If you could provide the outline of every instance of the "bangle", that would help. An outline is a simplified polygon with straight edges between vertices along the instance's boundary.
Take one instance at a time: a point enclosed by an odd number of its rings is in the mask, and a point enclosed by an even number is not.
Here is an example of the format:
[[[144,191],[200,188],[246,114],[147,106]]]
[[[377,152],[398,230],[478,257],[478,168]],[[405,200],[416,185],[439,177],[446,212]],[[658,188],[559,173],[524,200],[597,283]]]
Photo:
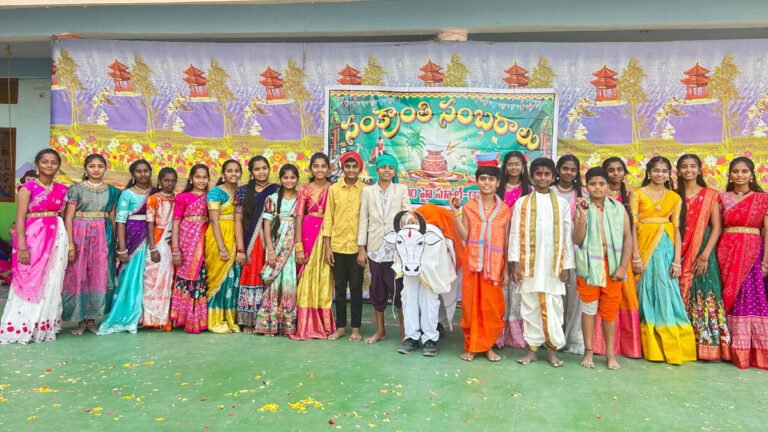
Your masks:
[[[173,256],[180,256],[181,254],[180,252],[176,251],[177,252],[173,252],[172,255]]]
[[[680,268],[681,268],[681,265],[680,264],[673,263],[671,264],[673,267]]]
[[[117,253],[119,255],[127,254],[128,253],[128,249],[126,249],[122,251],[118,250]]]
[[[295,251],[298,252],[304,252],[304,249],[302,244],[297,243],[296,245],[295,243]]]
[[[24,247],[25,248],[17,248],[18,251],[28,251],[28,248]]]
[[[73,244],[69,244],[68,249],[70,251],[74,251],[75,249],[75,245]]]
[[[243,248],[238,248],[236,252],[239,253],[246,253],[246,250]]]
[[[631,262],[636,263],[642,263],[642,259],[635,259]]]
[[[157,247],[155,246],[151,247],[148,247],[148,250],[151,252],[153,252],[157,251]]]

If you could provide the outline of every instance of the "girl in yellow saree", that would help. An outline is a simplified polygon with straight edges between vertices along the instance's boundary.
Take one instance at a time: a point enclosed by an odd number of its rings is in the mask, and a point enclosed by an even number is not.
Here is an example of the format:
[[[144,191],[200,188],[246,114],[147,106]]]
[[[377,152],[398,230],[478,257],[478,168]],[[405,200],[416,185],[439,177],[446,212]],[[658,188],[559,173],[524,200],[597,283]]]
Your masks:
[[[671,162],[663,157],[657,156],[648,161],[643,187],[633,192],[630,202],[635,240],[633,267],[635,274],[641,275],[637,286],[640,306],[641,332],[644,358],[651,361],[664,361],[674,365],[696,360],[696,346],[692,327],[690,323],[681,297],[678,280],[681,273],[681,238],[679,230],[679,222],[682,198],[670,189]]]

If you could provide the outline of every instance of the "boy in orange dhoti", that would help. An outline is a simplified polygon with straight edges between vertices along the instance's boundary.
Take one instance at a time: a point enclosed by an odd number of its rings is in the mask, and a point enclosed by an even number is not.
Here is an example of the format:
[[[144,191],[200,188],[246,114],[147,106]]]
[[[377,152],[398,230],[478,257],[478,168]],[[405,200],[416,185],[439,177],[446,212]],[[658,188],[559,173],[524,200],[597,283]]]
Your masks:
[[[594,369],[592,343],[596,313],[600,315],[606,340],[606,355],[608,369],[620,369],[614,353],[615,335],[615,323],[622,294],[622,284],[626,277],[632,254],[632,245],[629,219],[622,205],[611,198],[607,197],[608,183],[607,173],[600,166],[589,170],[586,175],[589,200],[580,199],[578,203],[573,234],[573,242],[576,246],[577,289],[582,302],[582,326],[585,350],[581,366]]]
[[[476,199],[471,200],[464,205],[463,212],[459,212],[459,199],[454,197],[451,201],[457,229],[461,237],[466,243],[466,252],[462,280],[462,313],[461,326],[464,332],[464,353],[459,357],[463,360],[470,361],[479,353],[484,353],[489,361],[496,362],[502,358],[491,349],[504,327],[505,304],[502,289],[508,281],[506,240],[509,234],[510,208],[495,194],[501,173],[495,161],[479,162],[475,175],[480,194]]]

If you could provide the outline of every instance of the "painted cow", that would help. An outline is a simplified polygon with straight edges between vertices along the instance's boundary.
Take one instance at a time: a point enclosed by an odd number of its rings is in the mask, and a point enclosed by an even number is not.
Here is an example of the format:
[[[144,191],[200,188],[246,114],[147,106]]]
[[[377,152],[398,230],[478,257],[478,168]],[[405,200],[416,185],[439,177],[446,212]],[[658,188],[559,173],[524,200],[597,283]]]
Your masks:
[[[395,231],[387,233],[384,237],[384,241],[390,244],[394,244],[402,266],[402,274],[409,276],[418,276],[421,272],[422,267],[421,261],[425,246],[432,246],[444,240],[443,236],[427,229],[427,225],[423,217],[417,213],[413,213],[417,219],[418,225],[410,224],[401,227],[402,217],[409,212],[402,211],[397,214],[394,220]]]

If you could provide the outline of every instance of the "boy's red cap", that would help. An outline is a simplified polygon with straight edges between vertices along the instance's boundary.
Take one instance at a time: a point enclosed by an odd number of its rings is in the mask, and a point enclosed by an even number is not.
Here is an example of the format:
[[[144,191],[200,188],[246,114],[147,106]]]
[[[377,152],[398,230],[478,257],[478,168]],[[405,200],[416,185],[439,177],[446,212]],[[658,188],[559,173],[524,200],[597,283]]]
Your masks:
[[[361,156],[355,151],[348,151],[341,156],[340,160],[342,164],[343,165],[347,160],[351,158],[355,160],[358,164],[361,169],[363,168],[363,164]]]

